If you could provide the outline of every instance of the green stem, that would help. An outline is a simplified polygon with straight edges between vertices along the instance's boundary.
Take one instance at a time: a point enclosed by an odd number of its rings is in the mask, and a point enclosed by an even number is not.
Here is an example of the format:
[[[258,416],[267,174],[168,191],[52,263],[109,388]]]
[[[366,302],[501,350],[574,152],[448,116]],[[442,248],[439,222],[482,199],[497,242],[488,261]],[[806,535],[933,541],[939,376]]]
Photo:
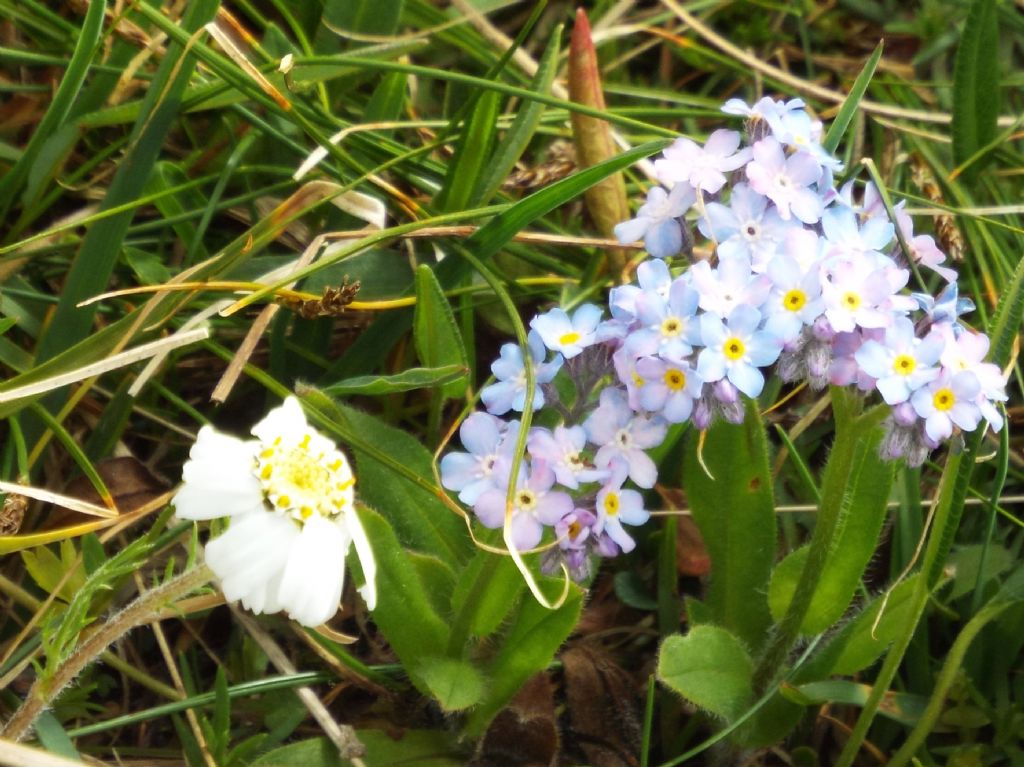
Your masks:
[[[73,681],[84,668],[102,654],[108,646],[132,629],[150,622],[168,604],[184,596],[210,580],[212,574],[206,566],[199,566],[178,575],[161,585],[141,595],[121,612],[117,614],[88,637],[70,657],[50,676],[41,676],[36,680],[23,703],[0,732],[1,737],[14,741],[22,740],[38,717],[66,686]]]
[[[884,418],[888,411],[887,406],[878,406],[858,417],[854,417],[857,403],[851,400],[851,395],[834,388],[832,394],[833,410],[836,421],[836,436],[824,478],[818,514],[805,565],[786,612],[769,641],[754,674],[755,689],[762,693],[778,674],[799,635],[800,628],[809,609],[817,586],[828,559],[843,513],[848,482],[857,459],[859,444],[866,434]]]
[[[900,767],[907,764],[932,730],[940,717],[945,699],[962,666],[963,659],[972,642],[979,632],[992,620],[1013,604],[1013,602],[1003,602],[999,604],[987,606],[971,619],[958,636],[949,652],[937,679],[934,691],[923,714],[903,745],[890,760],[887,767]]]
[[[925,574],[918,579],[912,596],[909,614],[903,628],[886,655],[885,660],[875,680],[870,694],[835,767],[851,767],[873,721],[884,695],[888,691],[925,610],[933,583]],[[959,522],[959,514],[955,508],[962,454],[950,455],[943,473],[933,524],[928,534],[928,541],[922,571],[927,574],[931,565],[943,551],[943,545],[947,526]]]

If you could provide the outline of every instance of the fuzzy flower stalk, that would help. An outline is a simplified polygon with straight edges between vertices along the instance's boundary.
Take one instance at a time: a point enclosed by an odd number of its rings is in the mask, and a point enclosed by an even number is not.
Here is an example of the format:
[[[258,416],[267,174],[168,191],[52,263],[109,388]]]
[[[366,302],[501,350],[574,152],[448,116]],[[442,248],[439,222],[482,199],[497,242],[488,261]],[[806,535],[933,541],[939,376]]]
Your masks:
[[[228,601],[237,601],[257,614],[283,611],[304,626],[317,626],[329,620],[337,610],[344,586],[346,554],[354,543],[366,581],[359,590],[370,610],[376,603],[375,562],[370,544],[354,508],[354,477],[348,460],[332,441],[309,426],[297,399],[291,396],[252,428],[253,440],[241,440],[204,425],[183,469],[183,483],[173,501],[178,518],[197,521],[227,518],[228,530],[206,544],[205,561],[217,578]]]
[[[635,217],[615,227],[620,243],[642,241],[651,257],[638,266],[636,283],[611,288],[606,305],[584,304],[570,314],[556,306],[532,318],[528,350],[508,343],[491,369],[498,380],[481,391],[487,412],[470,415],[459,432],[465,452],[450,452],[441,462],[442,485],[458,494],[485,527],[501,527],[509,485],[516,487],[512,522],[515,544],[528,548],[551,542],[545,561],[551,570],[564,563],[576,579],[586,579],[594,556],[615,556],[635,548],[634,530],[648,519],[643,493],[656,485],[658,469],[648,452],[662,444],[672,426],[689,423],[704,431],[718,418],[739,424],[745,416],[743,398],[758,398],[771,375],[786,383],[855,387],[867,397],[875,393],[891,408],[880,449],[884,457],[919,466],[931,451],[961,433],[1003,424],[999,404],[1006,400],[1005,379],[997,366],[984,361],[989,340],[959,321],[974,306],[957,295],[956,275],[931,237],[914,234],[913,221],[898,201],[890,218],[873,184],[833,186],[833,178],[843,165],[820,144],[824,130],[798,100],[783,102],[765,98],[750,106],[733,98],[722,111],[747,118],[744,132],[716,129],[704,144],[681,137],[653,162],[661,186],[650,188]],[[505,414],[524,410],[526,364],[532,364],[538,385],[532,404],[537,415],[518,477],[510,476],[520,422]],[[908,291],[912,263],[937,287],[938,297]],[[683,256],[697,242],[712,256],[692,264]],[[897,230],[909,247],[903,252]]]

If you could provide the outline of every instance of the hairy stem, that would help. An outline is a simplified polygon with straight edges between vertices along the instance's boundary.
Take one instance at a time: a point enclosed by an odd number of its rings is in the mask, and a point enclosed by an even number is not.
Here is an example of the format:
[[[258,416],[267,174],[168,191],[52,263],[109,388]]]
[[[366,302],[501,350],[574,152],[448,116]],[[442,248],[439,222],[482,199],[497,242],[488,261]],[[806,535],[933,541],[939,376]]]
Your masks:
[[[14,741],[19,741],[25,738],[37,718],[65,687],[77,677],[85,667],[100,656],[110,645],[132,629],[150,622],[168,603],[184,596],[210,580],[212,575],[207,567],[201,565],[178,575],[161,585],[143,594],[91,634],[54,674],[37,678],[23,703],[0,732],[1,737]]]
[[[877,407],[858,417],[854,417],[855,406],[844,392],[833,389],[833,410],[837,420],[836,437],[826,471],[822,491],[822,498],[805,565],[788,608],[772,636],[755,671],[754,679],[755,689],[762,693],[783,667],[786,658],[799,635],[800,628],[809,609],[817,586],[828,559],[838,527],[845,511],[847,485],[859,453],[860,443],[868,433],[887,414],[885,409]]]
[[[919,578],[912,596],[911,606],[902,630],[893,643],[873,684],[872,690],[857,720],[837,763],[837,767],[850,767],[857,755],[877,712],[883,698],[893,681],[925,610],[933,583],[926,577],[931,565],[938,560],[949,525],[955,526],[959,519],[955,501],[959,490],[957,481],[963,455],[952,455],[948,460],[941,480],[934,522],[928,534],[928,542],[923,567],[924,577]],[[973,464],[973,452],[969,457]],[[966,470],[969,478],[970,466]]]

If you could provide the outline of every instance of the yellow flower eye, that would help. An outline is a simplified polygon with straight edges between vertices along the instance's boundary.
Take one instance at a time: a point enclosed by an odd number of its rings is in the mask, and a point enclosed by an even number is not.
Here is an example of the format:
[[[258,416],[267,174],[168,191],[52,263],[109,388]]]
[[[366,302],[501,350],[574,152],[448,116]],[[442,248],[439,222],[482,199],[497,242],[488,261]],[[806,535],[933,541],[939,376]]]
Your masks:
[[[609,492],[605,497],[603,503],[603,507],[605,512],[608,516],[613,517],[619,513],[620,503],[617,493],[613,492]]]
[[[678,391],[686,386],[686,375],[681,370],[675,369],[669,369],[664,375],[663,379],[666,386],[672,391]]]
[[[893,363],[893,369],[896,374],[903,376],[908,376],[912,374],[916,367],[916,361],[912,356],[905,354],[901,354],[896,357]]]
[[[805,293],[799,289],[791,289],[783,296],[783,305],[786,310],[794,312],[798,311],[806,305],[807,297]]]
[[[734,361],[741,359],[745,354],[745,345],[742,340],[736,337],[731,337],[725,341],[722,347],[723,353],[729,360]]]
[[[933,396],[933,404],[936,410],[943,412],[947,411],[953,407],[955,403],[955,395],[949,387],[945,387],[935,392]]]

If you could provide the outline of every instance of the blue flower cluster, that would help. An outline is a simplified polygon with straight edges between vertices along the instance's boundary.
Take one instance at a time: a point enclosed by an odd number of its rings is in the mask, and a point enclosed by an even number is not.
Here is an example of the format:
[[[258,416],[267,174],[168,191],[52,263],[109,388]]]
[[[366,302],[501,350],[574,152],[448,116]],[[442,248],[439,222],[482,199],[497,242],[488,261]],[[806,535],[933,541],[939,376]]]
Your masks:
[[[882,447],[883,456],[917,465],[957,430],[973,431],[985,420],[998,430],[1003,424],[997,403],[1006,401],[1005,379],[995,364],[983,362],[990,341],[958,321],[974,305],[957,295],[956,275],[930,235],[914,235],[912,221],[899,202],[892,222],[875,187],[869,183],[858,196],[852,181],[837,191],[832,179],[843,165],[821,146],[822,125],[807,113],[801,100],[779,102],[766,98],[751,106],[733,98],[722,111],[746,117],[747,147],[738,131],[716,130],[703,146],[680,137],[653,164],[662,187],[652,187],[635,218],[617,225],[616,235],[623,244],[642,239],[651,257],[637,268],[637,282],[610,290],[608,319],[597,305],[585,304],[570,314],[558,307],[533,318],[526,351],[538,382],[531,407],[554,412],[557,426],[532,428],[512,499],[512,541],[519,550],[538,546],[547,526],[554,529],[559,547],[548,554],[548,565],[564,561],[577,579],[586,575],[590,554],[612,556],[636,546],[624,525],[641,525],[649,515],[636,488],[653,488],[658,472],[647,451],[662,443],[670,425],[689,421],[703,431],[717,416],[738,424],[744,417],[742,395],[753,399],[761,393],[769,366],[786,382],[807,382],[816,390],[830,384],[877,391],[892,409]],[[487,412],[470,415],[460,429],[464,452],[448,453],[441,462],[441,481],[490,528],[502,527],[519,422],[498,417],[526,407],[525,350],[506,343],[491,368],[496,380],[480,393]],[[694,225],[715,255],[674,273],[665,260],[695,241]],[[937,298],[906,291],[912,268],[929,268],[948,283]]]

